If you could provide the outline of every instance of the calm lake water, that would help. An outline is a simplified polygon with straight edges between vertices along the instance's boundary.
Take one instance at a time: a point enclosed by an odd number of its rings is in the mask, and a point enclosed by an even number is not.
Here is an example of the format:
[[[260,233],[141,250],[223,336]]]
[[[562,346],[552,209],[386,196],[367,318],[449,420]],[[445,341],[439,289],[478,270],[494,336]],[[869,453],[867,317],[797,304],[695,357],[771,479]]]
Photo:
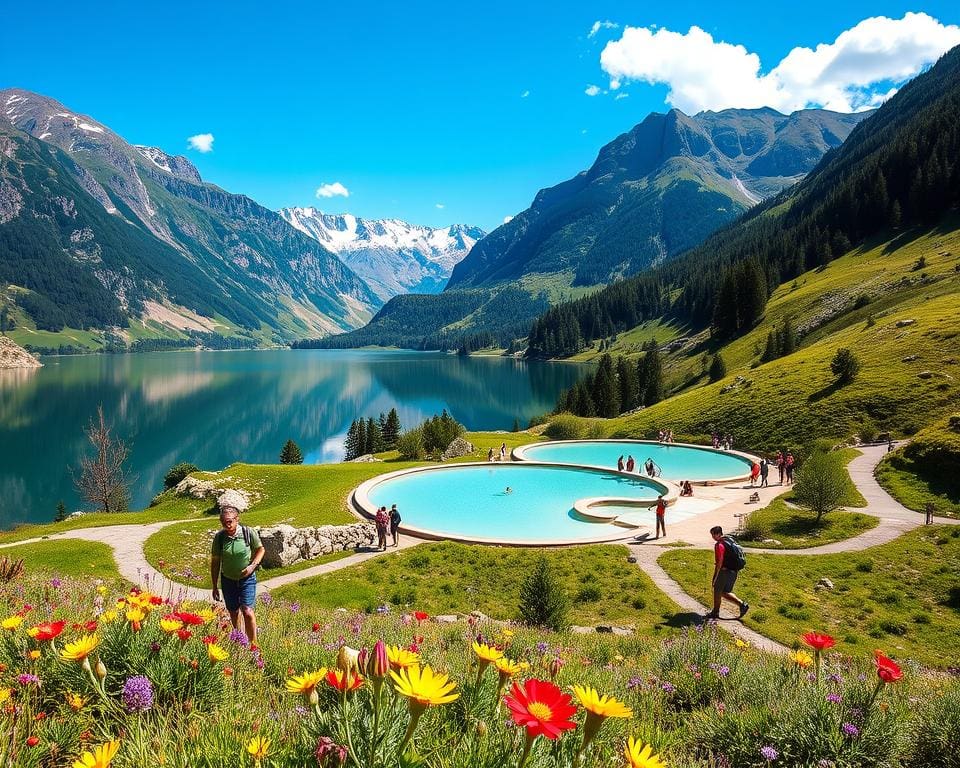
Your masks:
[[[83,506],[72,484],[71,469],[88,446],[83,430],[99,404],[131,448],[130,467],[137,477],[132,507],[143,508],[161,488],[168,467],[184,459],[206,469],[219,469],[235,461],[276,463],[283,443],[290,437],[300,445],[307,464],[340,461],[346,432],[353,418],[374,416],[396,406],[404,429],[445,408],[470,430],[510,429],[516,417],[524,426],[530,417],[551,410],[561,389],[571,386],[585,371],[582,366],[482,357],[463,358],[437,353],[375,351],[273,350],[269,351],[185,352],[44,358],[44,367],[35,371],[0,370],[0,530],[21,522],[49,522],[62,498],[70,512]]]

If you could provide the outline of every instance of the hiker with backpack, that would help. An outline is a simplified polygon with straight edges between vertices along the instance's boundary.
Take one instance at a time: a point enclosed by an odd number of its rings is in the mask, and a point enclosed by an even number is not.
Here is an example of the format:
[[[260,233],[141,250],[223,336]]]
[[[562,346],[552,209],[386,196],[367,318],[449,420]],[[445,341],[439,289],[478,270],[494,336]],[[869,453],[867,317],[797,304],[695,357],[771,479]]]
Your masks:
[[[746,566],[745,554],[741,546],[729,535],[724,536],[722,526],[715,526],[709,530],[715,544],[715,566],[712,584],[713,588],[713,610],[705,616],[709,619],[718,619],[722,599],[726,599],[739,607],[739,618],[743,617],[749,609],[749,604],[740,599],[732,592],[739,573]]]
[[[220,513],[221,530],[216,533],[213,539],[211,553],[212,599],[218,603],[222,596],[235,630],[240,630],[241,614],[243,619],[243,629],[252,647],[257,644],[257,627],[253,607],[255,603],[257,581],[255,573],[265,555],[265,549],[256,530],[239,524],[239,512],[234,506],[224,506]]]

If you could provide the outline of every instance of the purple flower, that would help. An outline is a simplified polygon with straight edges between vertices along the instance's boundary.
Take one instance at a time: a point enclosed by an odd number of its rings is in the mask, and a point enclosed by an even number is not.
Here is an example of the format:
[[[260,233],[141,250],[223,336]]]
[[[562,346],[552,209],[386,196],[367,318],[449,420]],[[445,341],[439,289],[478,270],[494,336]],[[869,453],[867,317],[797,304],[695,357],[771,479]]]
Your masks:
[[[826,695],[826,700],[831,703],[840,703],[842,699],[840,695],[835,693],[831,693]]]
[[[17,682],[22,686],[26,686],[32,684],[39,685],[39,679],[35,674],[24,673],[17,676]]]
[[[675,686],[668,682],[664,682],[661,687],[664,692],[668,693],[672,693],[676,690]]]
[[[768,745],[761,748],[760,750],[760,754],[763,759],[769,762],[772,762],[776,760],[778,756],[777,750],[772,747]]]
[[[55,577],[50,580],[50,585],[55,589],[59,589],[62,584],[61,578]]]
[[[154,654],[159,652],[161,648],[160,644],[155,641],[151,643],[150,648],[150,652]]]
[[[858,728],[854,724],[850,723],[845,723],[841,726],[841,730],[843,734],[849,737],[854,738],[858,736],[860,732]]]
[[[291,613],[295,613],[299,612],[301,606],[298,602],[294,602],[289,604],[289,610]]]
[[[244,631],[234,629],[229,633],[228,639],[235,644],[240,645],[244,647],[248,647],[249,641]]]
[[[639,677],[631,677],[627,683],[626,687],[629,691],[642,685],[642,679]]]
[[[123,703],[129,713],[145,712],[153,706],[153,691],[151,682],[146,676],[134,676],[127,679],[123,687],[122,694]]]
[[[273,603],[273,599],[269,592],[263,590],[262,594],[258,595],[258,598],[264,606],[269,606]]]
[[[386,614],[390,612],[390,606],[387,604],[380,604],[376,609],[376,613],[381,614]]]
[[[729,666],[723,665],[717,669],[717,673],[722,677],[726,677],[730,671]]]
[[[546,654],[549,649],[549,644],[544,641],[537,642],[536,649],[541,655]]]

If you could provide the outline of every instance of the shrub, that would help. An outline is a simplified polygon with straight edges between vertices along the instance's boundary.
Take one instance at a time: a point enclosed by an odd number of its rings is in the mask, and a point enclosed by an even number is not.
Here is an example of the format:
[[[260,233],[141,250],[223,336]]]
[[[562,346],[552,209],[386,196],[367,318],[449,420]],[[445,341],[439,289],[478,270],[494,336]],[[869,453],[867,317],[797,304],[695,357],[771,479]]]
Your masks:
[[[200,471],[197,466],[188,462],[180,462],[170,468],[164,477],[164,487],[168,489],[172,488],[179,484],[186,477],[193,472]]]
[[[288,439],[281,450],[279,459],[281,464],[294,465],[303,463],[303,457],[301,449],[292,439]]]
[[[710,382],[715,382],[724,378],[727,373],[726,365],[720,353],[718,353],[713,356],[708,372]]]
[[[425,458],[426,452],[424,442],[422,429],[418,427],[403,433],[398,437],[396,447],[401,458],[407,460],[421,460]]]
[[[758,509],[751,512],[743,521],[743,528],[739,538],[745,541],[759,542],[771,537],[772,533],[772,521],[766,509]]]
[[[858,431],[861,442],[866,443],[875,442],[878,432],[876,425],[870,418],[865,416],[861,425]]]
[[[528,624],[560,631],[567,626],[567,598],[546,557],[541,554],[521,586],[519,610],[522,620]]]
[[[960,768],[960,690],[953,689],[940,696],[931,698],[919,704],[918,721],[924,725],[910,730],[911,743],[906,752],[907,757],[903,764],[908,768]]]
[[[544,433],[548,437],[554,440],[566,440],[604,437],[604,429],[600,422],[566,413],[562,413],[552,418]]]
[[[795,503],[815,513],[818,523],[826,513],[839,509],[846,495],[849,482],[847,472],[839,456],[831,453],[815,452],[806,461],[799,470],[793,492]]]
[[[860,364],[857,358],[849,348],[840,348],[837,351],[831,363],[831,370],[837,378],[838,383],[844,384],[850,382],[854,379],[860,368]]]
[[[602,592],[598,586],[591,584],[581,588],[578,592],[574,600],[579,603],[596,602],[600,600],[602,596]]]
[[[454,439],[463,435],[466,430],[464,426],[458,422],[444,409],[440,415],[435,415],[423,422],[420,427],[425,453],[437,454],[442,453]]]

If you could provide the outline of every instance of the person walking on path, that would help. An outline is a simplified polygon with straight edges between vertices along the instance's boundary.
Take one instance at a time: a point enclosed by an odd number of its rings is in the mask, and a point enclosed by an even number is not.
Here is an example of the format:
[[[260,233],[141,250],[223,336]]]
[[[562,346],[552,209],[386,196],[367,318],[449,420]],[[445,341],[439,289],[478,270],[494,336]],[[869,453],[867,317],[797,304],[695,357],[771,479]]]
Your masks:
[[[655,513],[656,521],[656,534],[655,538],[660,538],[661,534],[666,537],[665,519],[666,503],[662,494],[658,496]]]
[[[499,453],[500,459],[501,462],[505,461],[506,453],[506,448],[505,443],[502,443]]]
[[[754,487],[755,484],[761,473],[761,468],[759,463],[753,462],[751,466],[750,477],[750,487]]]
[[[389,514],[390,524],[390,531],[392,536],[394,548],[398,546],[398,530],[402,519],[395,503],[393,504]]]
[[[778,469],[779,477],[779,482],[781,486],[784,485],[785,469],[785,460],[784,456],[783,451],[778,451],[776,458],[776,465]]]
[[[387,547],[387,532],[390,522],[390,517],[387,512],[386,507],[379,507],[375,516],[375,522],[378,539],[378,550],[385,551]]]
[[[786,475],[786,480],[788,485],[792,485],[794,481],[794,474],[795,460],[792,452],[788,451],[784,463]]]
[[[252,647],[257,644],[257,627],[254,609],[257,582],[256,571],[265,555],[265,549],[256,530],[239,524],[239,512],[235,507],[227,506],[220,511],[221,530],[214,536],[211,551],[211,563],[212,597],[215,602],[219,602],[222,596],[234,629],[239,631],[241,616],[243,620],[243,629]]]
[[[711,612],[705,616],[709,619],[718,619],[722,599],[726,599],[739,607],[739,618],[743,617],[749,609],[749,604],[743,601],[732,592],[738,576],[745,564],[745,560],[742,548],[730,536],[724,536],[722,526],[715,526],[709,530],[715,544],[715,565],[712,583],[713,589],[713,607]]]
[[[761,459],[760,466],[760,476],[761,480],[760,487],[768,487],[769,463],[765,457]]]

